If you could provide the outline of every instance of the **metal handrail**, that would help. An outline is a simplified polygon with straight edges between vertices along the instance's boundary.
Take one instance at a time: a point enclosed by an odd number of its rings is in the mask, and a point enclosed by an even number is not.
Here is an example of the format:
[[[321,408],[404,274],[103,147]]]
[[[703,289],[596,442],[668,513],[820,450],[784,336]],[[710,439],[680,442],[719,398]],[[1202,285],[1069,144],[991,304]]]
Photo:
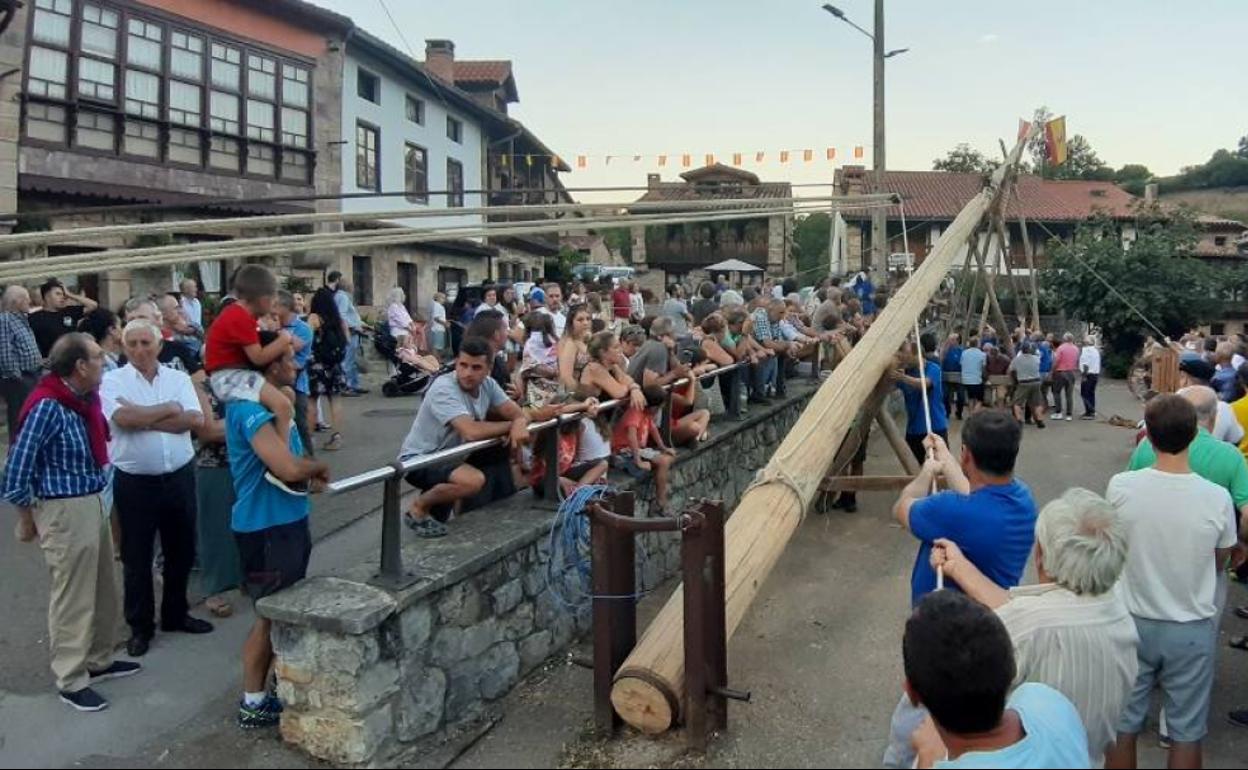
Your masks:
[[[466,457],[480,450],[505,444],[504,436],[470,442],[430,454],[399,461],[330,483],[326,489],[327,493],[337,495],[387,481],[416,470],[443,465]],[[557,426],[584,419],[589,415],[582,413],[558,416],[552,419],[530,424],[528,429],[531,436]],[[739,361],[733,364],[715,369],[699,376],[698,380],[704,380],[739,369],[748,364],[748,361]],[[610,411],[625,403],[627,399],[613,399],[599,404],[599,411]],[[662,387],[670,393],[672,389],[688,384],[691,379],[687,377]]]

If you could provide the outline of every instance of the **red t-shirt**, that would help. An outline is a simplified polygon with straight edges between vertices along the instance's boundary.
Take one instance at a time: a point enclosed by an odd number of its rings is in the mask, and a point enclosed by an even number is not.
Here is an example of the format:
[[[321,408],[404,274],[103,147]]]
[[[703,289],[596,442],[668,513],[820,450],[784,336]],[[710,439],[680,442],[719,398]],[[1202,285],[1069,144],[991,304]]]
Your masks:
[[[614,317],[620,319],[629,319],[631,311],[631,299],[629,291],[625,288],[621,287],[612,291],[612,300]]]
[[[612,453],[618,453],[632,450],[629,435],[629,427],[636,428],[638,435],[638,444],[640,448],[646,448],[649,444],[651,428],[655,425],[648,409],[639,409],[630,407],[619,420],[615,426],[612,437]]]
[[[204,363],[206,372],[210,374],[223,369],[249,369],[253,366],[245,351],[245,347],[259,344],[259,333],[257,320],[240,302],[234,302],[222,311],[208,329],[206,338]]]

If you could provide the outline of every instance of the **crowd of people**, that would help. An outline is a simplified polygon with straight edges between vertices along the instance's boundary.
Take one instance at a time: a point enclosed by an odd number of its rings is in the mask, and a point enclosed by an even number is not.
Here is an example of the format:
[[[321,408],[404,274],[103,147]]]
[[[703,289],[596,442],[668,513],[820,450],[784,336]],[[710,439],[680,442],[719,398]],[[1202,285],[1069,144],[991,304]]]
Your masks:
[[[1183,356],[1181,392],[1148,402],[1140,441],[1127,470],[1111,479],[1103,495],[1075,488],[1041,508],[1014,472],[1025,424],[1072,419],[1074,382],[1081,381],[1085,418],[1095,419],[1100,356],[1094,342],[1017,330],[1006,339],[987,326],[969,337],[922,335],[899,349],[890,377],[907,405],[906,441],[921,469],[893,507],[897,519],[921,544],[910,583],[913,612],[904,635],[905,686],[892,720],[887,766],[1132,766],[1154,689],[1163,691],[1163,729],[1173,767],[1198,767],[1209,717],[1217,635],[1228,600],[1228,569],[1246,579],[1240,517],[1248,515],[1248,364],[1232,340]],[[340,397],[359,392],[360,344],[370,334],[341,275],[333,272],[310,300],[282,290],[268,269],[248,264],[232,276],[229,295],[210,320],[191,281],[173,295],[131,298],[116,315],[49,282],[35,311],[24,288],[8,287],[0,309],[0,393],[8,406],[11,444],[2,493],[19,511],[18,538],[39,541],[52,576],[49,619],[52,666],[61,700],[84,712],[108,707],[94,683],[140,673],[138,662],[114,658],[121,623],[128,627],[127,657],[142,658],[160,633],[210,634],[213,624],[190,614],[187,582],[197,565],[214,616],[233,612],[225,593],[239,587],[255,600],[302,580],[310,558],[309,496],[329,481],[329,467],[314,457],[312,434],[329,420],[327,451],[342,447]],[[783,396],[799,362],[825,368],[867,331],[883,304],[865,272],[847,285],[832,277],[803,294],[792,280],[736,288],[715,280],[634,302],[636,285],[546,284],[519,298],[509,286],[486,286],[477,299],[435,297],[427,314],[409,312],[402,291],[390,292],[381,331],[394,336],[402,355],[432,375],[398,459],[411,462],[482,439],[505,439],[450,464],[422,464],[405,479],[417,490],[405,519],[418,538],[446,537],[458,516],[527,488],[541,496],[551,457],[560,495],[616,477],[653,478],[659,515],[671,514],[670,473],[677,450],[707,440],[713,419],[733,419]],[[283,708],[269,686],[273,654],[267,621],[257,618],[242,650],[244,682],[237,723],[248,728],[274,725]],[[530,422],[573,414],[587,417],[532,435]],[[1029,559],[1036,565],[1038,585],[1020,587]],[[960,421],[960,453],[949,450],[953,421]],[[660,430],[661,410],[671,400],[671,431]],[[152,574],[158,563],[163,579],[159,609]],[[114,551],[124,576],[124,592],[116,591]],[[1248,727],[1248,709],[1230,713],[1231,722]],[[836,507],[854,510],[853,495],[843,495]],[[613,413],[599,408],[607,399],[623,402]]]

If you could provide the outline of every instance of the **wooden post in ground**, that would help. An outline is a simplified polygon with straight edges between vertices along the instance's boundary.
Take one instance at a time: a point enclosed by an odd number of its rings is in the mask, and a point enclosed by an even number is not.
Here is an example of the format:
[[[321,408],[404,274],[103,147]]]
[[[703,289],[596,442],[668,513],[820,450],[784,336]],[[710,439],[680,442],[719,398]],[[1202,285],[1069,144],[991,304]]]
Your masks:
[[[744,494],[726,528],[726,616],[728,636],[732,634],[803,519],[856,415],[891,365],[896,352],[943,281],[959,251],[999,195],[1004,174],[1019,161],[1026,139],[1014,146],[1009,162],[996,171],[988,187],[968,202],[924,263],[895,295],[860,342],[821,387],[751,488]],[[682,632],[683,591],[677,590],[664,606],[617,675],[611,701],[622,719],[646,733],[662,733],[678,722],[685,701]],[[1036,132],[1033,124],[1027,138]]]
[[[1019,204],[1019,223],[1022,236],[1025,256],[1029,273],[1030,301],[1034,327],[1035,331],[1042,331],[1038,302],[1038,287],[1033,246],[1028,229],[1027,222],[1021,206],[1021,200],[1018,193],[1018,185],[1012,185],[1012,195]]]

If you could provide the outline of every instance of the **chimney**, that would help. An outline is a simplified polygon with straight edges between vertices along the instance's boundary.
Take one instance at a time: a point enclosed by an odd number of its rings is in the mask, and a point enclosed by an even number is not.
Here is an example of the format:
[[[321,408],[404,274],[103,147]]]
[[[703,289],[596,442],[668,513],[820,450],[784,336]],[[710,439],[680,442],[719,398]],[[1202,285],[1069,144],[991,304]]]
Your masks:
[[[659,173],[650,173],[647,177],[647,188],[650,190],[658,189],[660,185],[661,177]]]
[[[1159,191],[1159,184],[1154,182],[1145,185],[1144,195],[1144,199],[1147,204],[1151,204],[1156,203]]]
[[[843,175],[842,177],[844,189],[842,194],[849,195],[857,195],[866,194],[868,190],[866,167],[861,165],[847,165],[842,168]]]
[[[455,58],[454,53],[455,47],[453,41],[440,39],[427,39],[426,44],[426,51],[425,66],[433,75],[449,83],[454,83],[454,64]]]

